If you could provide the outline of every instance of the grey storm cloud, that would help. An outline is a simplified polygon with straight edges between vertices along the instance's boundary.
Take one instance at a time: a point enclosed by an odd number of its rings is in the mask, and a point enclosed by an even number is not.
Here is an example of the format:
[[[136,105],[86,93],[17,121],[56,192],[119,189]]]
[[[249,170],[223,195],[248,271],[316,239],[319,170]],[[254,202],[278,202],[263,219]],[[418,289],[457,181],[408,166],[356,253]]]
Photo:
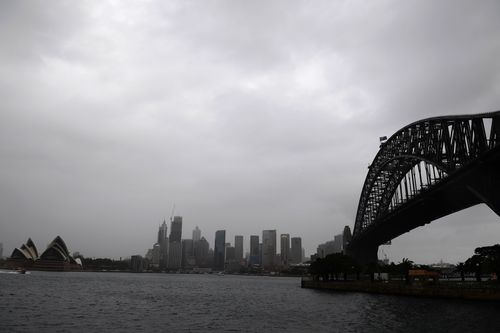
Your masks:
[[[307,254],[354,222],[356,208],[367,167],[377,152],[379,136],[388,136],[412,121],[437,115],[477,113],[498,110],[500,103],[500,4],[495,1],[380,1],[367,3],[360,1],[93,1],[75,3],[68,1],[5,1],[0,3],[0,241],[8,252],[31,236],[41,248],[59,233],[72,249],[89,256],[123,257],[138,253],[143,254],[154,241],[157,227],[176,203],[176,213],[184,217],[184,238],[197,224],[212,245],[216,229],[227,229],[228,236],[260,234],[264,228],[302,237]],[[463,260],[478,246],[498,242],[499,219],[483,205],[455,214],[404,235],[383,249],[392,261],[408,256],[416,261]]]

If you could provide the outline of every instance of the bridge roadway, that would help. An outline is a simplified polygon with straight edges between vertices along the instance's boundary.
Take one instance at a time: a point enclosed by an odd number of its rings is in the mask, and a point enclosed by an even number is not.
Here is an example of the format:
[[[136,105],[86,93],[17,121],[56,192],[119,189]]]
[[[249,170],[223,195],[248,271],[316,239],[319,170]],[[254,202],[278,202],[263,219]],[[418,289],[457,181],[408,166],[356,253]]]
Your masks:
[[[347,253],[353,256],[361,263],[377,262],[377,251],[379,246],[417,227],[422,226],[442,217],[481,203],[487,204],[500,217],[500,146],[497,146],[463,167],[450,174],[439,182],[421,192],[398,209],[382,217],[364,229],[362,233],[354,236],[347,248]]]

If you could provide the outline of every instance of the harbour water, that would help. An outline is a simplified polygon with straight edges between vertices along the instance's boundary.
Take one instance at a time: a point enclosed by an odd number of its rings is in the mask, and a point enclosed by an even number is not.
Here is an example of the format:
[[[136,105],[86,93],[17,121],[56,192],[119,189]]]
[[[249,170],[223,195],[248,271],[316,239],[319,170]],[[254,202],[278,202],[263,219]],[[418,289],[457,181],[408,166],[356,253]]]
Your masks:
[[[391,296],[356,293],[336,293],[300,288],[300,278],[227,275],[223,276],[213,275],[151,274],[74,272],[68,273],[46,272],[30,272],[30,274],[0,274],[0,332],[228,332],[449,332],[500,332],[500,304],[492,302],[480,302]]]

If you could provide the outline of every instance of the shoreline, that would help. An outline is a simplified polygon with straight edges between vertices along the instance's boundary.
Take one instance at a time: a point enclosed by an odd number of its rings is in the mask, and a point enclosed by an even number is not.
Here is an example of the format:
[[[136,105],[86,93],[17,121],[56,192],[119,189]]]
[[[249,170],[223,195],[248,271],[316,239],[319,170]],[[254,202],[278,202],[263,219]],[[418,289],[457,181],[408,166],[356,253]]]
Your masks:
[[[367,293],[419,297],[457,299],[483,301],[500,301],[500,284],[497,283],[491,284],[484,282],[483,284],[457,283],[438,283],[434,284],[417,282],[409,286],[403,282],[384,282],[354,281],[320,281],[301,279],[301,288],[315,289],[331,291],[352,292],[362,292]]]

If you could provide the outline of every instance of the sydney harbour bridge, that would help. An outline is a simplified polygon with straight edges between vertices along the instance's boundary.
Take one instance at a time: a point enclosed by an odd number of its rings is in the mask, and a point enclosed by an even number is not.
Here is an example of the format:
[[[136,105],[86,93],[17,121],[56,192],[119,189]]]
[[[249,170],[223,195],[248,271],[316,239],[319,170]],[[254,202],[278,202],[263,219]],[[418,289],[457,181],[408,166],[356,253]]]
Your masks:
[[[347,247],[347,253],[364,263],[377,261],[378,247],[406,232],[445,216],[481,203],[488,205],[496,214],[500,216],[500,111],[482,114],[447,116],[424,119],[405,126],[381,144],[380,149],[370,166],[361,193],[352,238]]]

